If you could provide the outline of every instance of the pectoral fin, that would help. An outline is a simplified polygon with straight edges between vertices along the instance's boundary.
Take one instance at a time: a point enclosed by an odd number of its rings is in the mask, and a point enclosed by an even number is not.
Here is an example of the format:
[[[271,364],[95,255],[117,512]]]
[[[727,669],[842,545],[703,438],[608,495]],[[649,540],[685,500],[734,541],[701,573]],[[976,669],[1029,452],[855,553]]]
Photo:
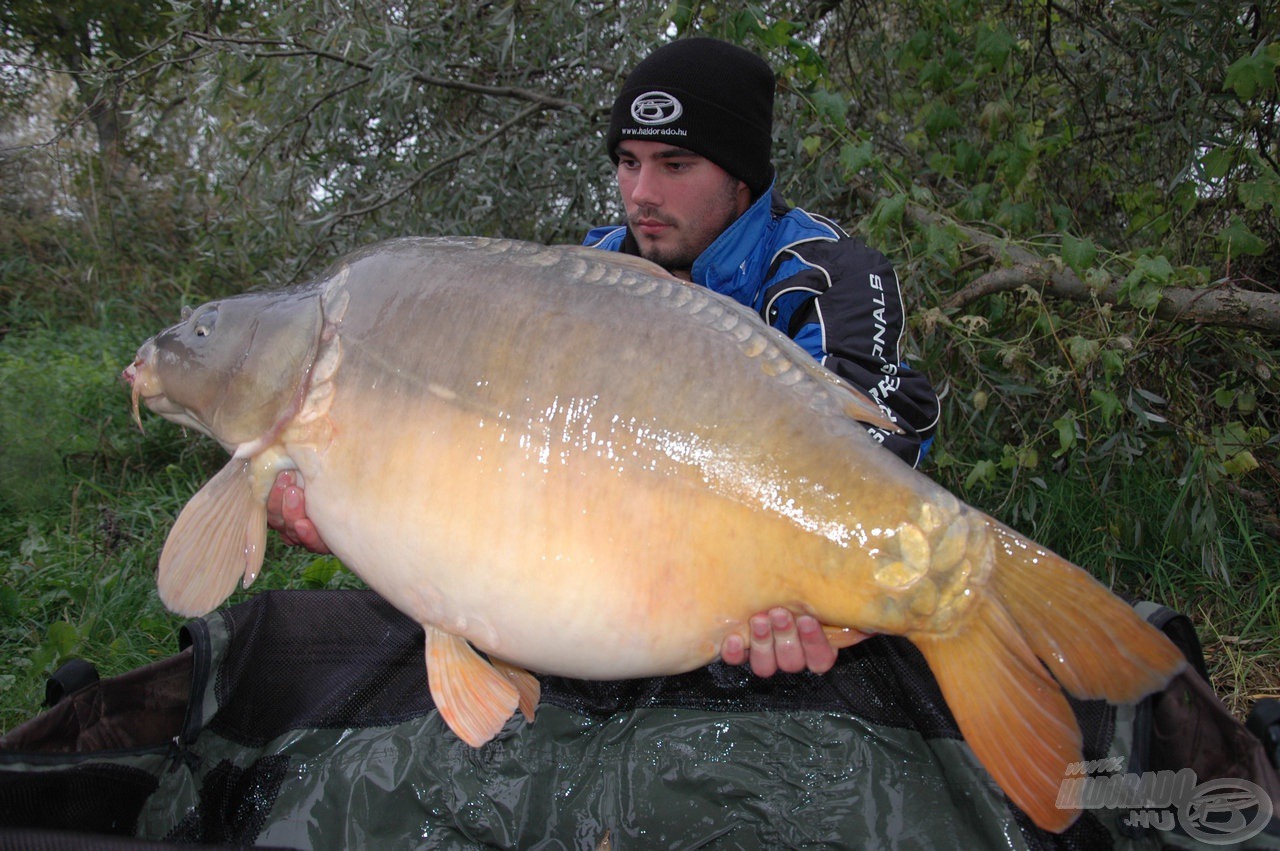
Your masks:
[[[168,536],[160,558],[157,582],[160,599],[174,613],[190,616],[201,616],[212,610],[230,595],[242,577],[246,586],[257,576],[262,564],[266,535],[266,509],[262,500],[255,498],[247,460],[233,458],[184,507]]]
[[[473,747],[479,747],[495,737],[514,713],[521,701],[519,690],[510,680],[477,654],[463,638],[445,632],[426,624],[426,657],[429,688],[442,717],[458,737]]]

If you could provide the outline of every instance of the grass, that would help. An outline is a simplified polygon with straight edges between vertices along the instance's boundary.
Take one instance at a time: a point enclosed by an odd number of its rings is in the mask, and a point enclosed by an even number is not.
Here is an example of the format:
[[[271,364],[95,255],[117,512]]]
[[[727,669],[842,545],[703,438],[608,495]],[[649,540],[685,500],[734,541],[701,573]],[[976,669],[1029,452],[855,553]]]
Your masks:
[[[1124,597],[1156,601],[1190,617],[1197,629],[1214,689],[1232,713],[1242,720],[1257,699],[1280,698],[1280,545],[1257,529],[1247,509],[1224,489],[1216,498],[1215,527],[1200,543],[1188,536],[1181,509],[1186,500],[1186,488],[1159,458],[1137,460],[1123,476],[1108,476],[1108,486],[1097,491],[1085,477],[1045,477],[1034,511],[1005,519],[1041,543],[1068,556]],[[976,492],[967,498],[980,508],[990,495]],[[985,506],[996,513],[1018,514],[1009,507]]]
[[[70,657],[92,660],[107,677],[177,651],[177,633],[184,620],[165,611],[155,595],[154,569],[163,540],[181,506],[226,460],[212,442],[144,413],[145,432],[131,423],[128,394],[116,378],[140,341],[158,328],[154,320],[105,318],[95,326],[29,321],[0,339],[0,659],[0,732],[38,713],[47,676]],[[1190,615],[1198,626],[1218,694],[1240,718],[1257,698],[1280,696],[1280,546],[1254,529],[1247,510],[1224,493],[1215,502],[1216,533],[1209,546],[1189,547],[1176,519],[1188,495],[1154,458],[1136,463],[1125,475],[1108,475],[1102,492],[1081,477],[1046,476],[1014,501],[1008,489],[976,489],[962,496],[1085,566],[1119,592],[1156,600]],[[352,587],[360,582],[333,560],[283,546],[271,535],[265,571],[255,587],[231,600],[266,587]]]
[[[40,711],[47,676],[70,657],[92,660],[104,676],[121,673],[177,651],[177,632],[185,620],[166,611],[155,594],[155,567],[166,533],[184,503],[226,460],[218,446],[144,412],[144,432],[132,424],[128,394],[116,377],[148,332],[140,324],[109,328],[39,328],[6,335],[0,342],[0,543],[0,659],[0,730],[8,730]],[[233,601],[265,587],[345,587],[360,583],[333,559],[281,546],[272,535],[267,558],[272,567],[249,592],[239,591]]]

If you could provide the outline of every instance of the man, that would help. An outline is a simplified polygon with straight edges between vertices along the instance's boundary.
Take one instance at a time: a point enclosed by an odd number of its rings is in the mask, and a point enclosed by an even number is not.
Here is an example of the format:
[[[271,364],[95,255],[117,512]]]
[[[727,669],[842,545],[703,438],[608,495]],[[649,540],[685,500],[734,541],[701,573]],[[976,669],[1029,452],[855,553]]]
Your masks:
[[[775,77],[766,62],[744,49],[712,39],[690,38],[667,44],[642,61],[627,78],[613,107],[607,140],[628,224],[591,230],[586,245],[643,256],[681,277],[731,297],[757,311],[762,319],[794,339],[823,364],[869,395],[904,431],[900,434],[869,427],[872,436],[913,466],[919,462],[936,425],[939,401],[926,378],[903,364],[900,347],[904,329],[904,310],[895,272],[887,259],[827,220],[788,206],[774,190],[770,150]],[[723,643],[720,657],[729,664],[751,663],[754,674],[767,677],[778,671],[825,673],[837,656],[815,618],[778,608],[751,617],[749,644],[734,634]],[[268,502],[269,523],[290,543],[328,551],[315,528],[306,518],[302,492],[291,473],[281,474]]]
[[[726,295],[756,310],[763,320],[794,339],[825,366],[868,394],[907,433],[893,434],[872,427],[870,434],[913,466],[918,463],[938,421],[938,400],[926,377],[902,364],[901,345],[905,317],[897,277],[888,259],[827,220],[791,207],[773,190],[774,172],[770,158],[774,76],[767,63],[744,49],[712,39],[689,38],[662,47],[638,65],[625,82],[613,108],[606,146],[617,167],[617,180],[627,216],[627,225],[592,229],[586,245],[643,256],[681,277]]]

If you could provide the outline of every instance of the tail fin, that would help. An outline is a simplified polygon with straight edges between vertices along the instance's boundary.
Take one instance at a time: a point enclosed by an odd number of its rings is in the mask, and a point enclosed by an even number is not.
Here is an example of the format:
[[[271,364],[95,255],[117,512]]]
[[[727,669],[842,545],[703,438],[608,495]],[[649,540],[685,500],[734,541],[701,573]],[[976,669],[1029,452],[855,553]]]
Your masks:
[[[1105,699],[1114,703],[1132,703],[1161,688],[1185,666],[1185,658],[1174,644],[1086,572],[994,521],[989,521],[996,540],[998,565],[991,578],[993,590],[1017,624],[1036,655],[1045,662],[1063,687],[1078,698]]]
[[[1081,698],[1103,698],[1116,703],[1130,703],[1164,686],[1186,663],[1174,645],[1086,572],[990,520],[995,539],[995,566],[970,615],[955,631],[943,635],[913,634],[908,636],[924,655],[963,734],[976,756],[1010,798],[1042,829],[1063,832],[1078,817],[1078,809],[1058,806],[1058,794],[1070,763],[1082,761],[1080,732],[1062,688]]]

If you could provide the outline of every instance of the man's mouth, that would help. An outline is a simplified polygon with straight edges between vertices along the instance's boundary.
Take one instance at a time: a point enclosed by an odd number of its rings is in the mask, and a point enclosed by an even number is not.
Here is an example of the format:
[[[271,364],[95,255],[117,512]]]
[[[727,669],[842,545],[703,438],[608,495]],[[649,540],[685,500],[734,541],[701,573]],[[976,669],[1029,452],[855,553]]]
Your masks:
[[[656,218],[642,217],[631,220],[631,226],[635,232],[647,236],[655,236],[664,232],[672,226],[671,223]]]

